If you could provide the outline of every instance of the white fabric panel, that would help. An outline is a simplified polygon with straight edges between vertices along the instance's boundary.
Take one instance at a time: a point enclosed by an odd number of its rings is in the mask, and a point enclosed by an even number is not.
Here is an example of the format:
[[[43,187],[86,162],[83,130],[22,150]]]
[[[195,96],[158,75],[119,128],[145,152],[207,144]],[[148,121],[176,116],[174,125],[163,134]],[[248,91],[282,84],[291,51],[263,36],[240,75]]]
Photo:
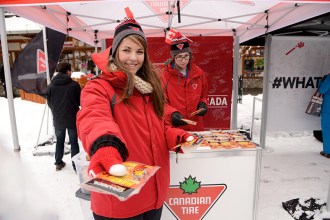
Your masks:
[[[311,97],[316,90],[318,81],[326,74],[330,72],[330,39],[318,37],[273,37],[270,49],[270,62],[268,87],[269,91],[268,96],[267,131],[295,131],[320,129],[320,118],[315,116],[310,116],[305,113],[306,108]]]

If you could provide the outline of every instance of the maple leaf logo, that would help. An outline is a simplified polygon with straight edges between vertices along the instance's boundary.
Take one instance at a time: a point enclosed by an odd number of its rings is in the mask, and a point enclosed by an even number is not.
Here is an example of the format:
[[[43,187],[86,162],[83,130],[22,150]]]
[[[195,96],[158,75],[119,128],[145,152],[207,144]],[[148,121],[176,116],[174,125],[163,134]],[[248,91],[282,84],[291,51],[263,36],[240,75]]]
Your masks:
[[[186,180],[182,182],[178,182],[180,183],[180,187],[183,191],[184,195],[186,193],[190,194],[195,193],[197,193],[197,191],[201,186],[201,181],[199,182],[196,181],[196,177],[192,178],[192,177],[190,174],[189,177],[184,179]]]
[[[304,47],[304,42],[300,42],[296,45],[299,49],[300,48]]]
[[[297,48],[301,48],[300,49],[304,47],[304,42],[300,42],[296,44],[292,49],[288,51],[285,55],[288,55]]]

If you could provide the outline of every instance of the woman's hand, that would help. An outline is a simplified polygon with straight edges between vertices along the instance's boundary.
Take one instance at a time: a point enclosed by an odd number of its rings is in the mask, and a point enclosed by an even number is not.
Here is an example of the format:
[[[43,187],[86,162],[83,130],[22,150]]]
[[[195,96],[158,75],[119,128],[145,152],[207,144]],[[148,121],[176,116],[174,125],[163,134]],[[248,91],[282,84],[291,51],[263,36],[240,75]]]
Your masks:
[[[93,178],[98,174],[104,171],[107,171],[110,175],[117,176],[123,176],[127,174],[127,172],[126,167],[121,163],[123,162],[122,158],[117,149],[111,146],[104,146],[106,147],[99,148],[96,152],[91,158],[90,164],[88,170],[89,175]]]

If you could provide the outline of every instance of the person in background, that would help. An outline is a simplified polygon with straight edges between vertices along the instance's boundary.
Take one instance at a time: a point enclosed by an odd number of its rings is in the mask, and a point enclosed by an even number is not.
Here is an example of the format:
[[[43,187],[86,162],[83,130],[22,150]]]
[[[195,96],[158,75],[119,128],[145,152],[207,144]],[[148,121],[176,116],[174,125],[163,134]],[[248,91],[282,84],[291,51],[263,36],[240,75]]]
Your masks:
[[[128,219],[133,220],[160,220],[163,205],[169,187],[170,171],[169,151],[177,144],[194,138],[189,133],[181,129],[173,128],[163,120],[165,100],[159,75],[151,65],[147,51],[147,42],[141,26],[135,20],[131,11],[125,8],[127,18],[116,27],[108,65],[102,64],[92,56],[95,63],[103,71],[100,76],[88,82],[82,92],[81,99],[81,109],[78,113],[77,118],[78,135],[81,140],[85,150],[91,158],[88,172],[93,177],[101,172],[105,171],[114,176],[123,176],[128,172],[122,164],[123,161],[133,161],[149,165],[162,167],[148,181],[138,193],[127,200],[121,201],[115,196],[99,193],[91,192],[91,209],[96,220]],[[111,108],[111,100],[116,97],[115,105]],[[110,53],[102,53],[108,56]]]
[[[48,85],[46,94],[48,106],[49,106],[53,115],[53,122],[55,129],[56,142],[55,159],[56,170],[58,171],[62,169],[67,164],[63,161],[64,149],[64,145],[66,134],[66,130],[68,131],[69,139],[71,146],[71,158],[79,153],[78,137],[77,133],[76,124],[76,115],[79,109],[80,104],[80,100],[81,88],[79,84],[71,78],[72,71],[71,68],[71,64],[66,62],[62,62],[57,65],[58,73],[53,77],[50,84]],[[72,163],[73,168],[76,172],[76,168],[73,162]]]
[[[320,152],[321,155],[327,158],[330,158],[330,74],[324,76],[319,85],[319,92],[323,95],[323,99],[321,113],[321,123],[323,142],[323,151]]]
[[[0,64],[0,77],[1,85],[3,86],[4,92],[4,97],[7,98],[6,84],[5,79],[5,75],[4,68],[3,64]]]
[[[172,59],[169,63],[167,63],[165,68],[161,74],[161,78],[164,84],[167,100],[167,104],[165,110],[165,116],[166,120],[170,121],[172,125],[190,131],[200,131],[204,130],[203,117],[208,111],[207,105],[208,87],[207,79],[205,73],[199,67],[192,63],[192,55],[188,40],[186,37],[181,35],[180,32],[176,32],[174,36],[170,41],[170,51]],[[195,125],[188,124],[180,119],[185,118],[197,122],[197,124]],[[201,111],[196,114],[192,115],[191,114],[198,110]]]

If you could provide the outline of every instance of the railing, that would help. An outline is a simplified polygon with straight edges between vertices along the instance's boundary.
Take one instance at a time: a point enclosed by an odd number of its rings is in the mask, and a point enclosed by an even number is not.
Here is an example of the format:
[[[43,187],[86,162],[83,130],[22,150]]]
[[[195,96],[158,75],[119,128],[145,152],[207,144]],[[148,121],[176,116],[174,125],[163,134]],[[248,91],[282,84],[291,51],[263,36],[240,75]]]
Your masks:
[[[25,91],[21,90],[20,91],[20,96],[22,100],[31,101],[37,103],[44,104],[46,103],[46,99],[38,95],[30,93],[26,93]]]
[[[251,127],[250,134],[251,140],[253,139],[254,123],[254,122],[256,119],[261,120],[261,116],[260,118],[256,118],[255,113],[255,107],[256,101],[258,101],[262,102],[262,99],[255,97],[254,96],[253,102],[252,117]]]

